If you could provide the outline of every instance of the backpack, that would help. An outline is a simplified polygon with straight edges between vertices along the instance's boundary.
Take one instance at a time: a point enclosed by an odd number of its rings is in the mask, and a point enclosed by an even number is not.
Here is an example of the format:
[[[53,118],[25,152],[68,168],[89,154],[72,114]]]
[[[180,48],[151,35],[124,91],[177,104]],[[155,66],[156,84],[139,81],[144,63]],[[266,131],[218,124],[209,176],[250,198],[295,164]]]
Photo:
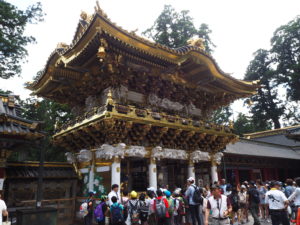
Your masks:
[[[193,202],[195,202],[197,204],[201,204],[201,205],[203,204],[203,200],[201,192],[201,189],[198,187],[193,185],[191,186],[195,189],[192,197]]]
[[[147,221],[149,213],[149,205],[144,201],[139,201],[139,217],[142,222],[143,222]]]
[[[103,205],[106,203],[104,202],[101,203],[96,207],[94,211],[94,215],[96,219],[97,222],[103,221],[105,218],[104,214],[103,213],[103,209],[102,211]]]
[[[115,206],[113,204],[111,207],[111,222],[115,224],[115,223],[119,223],[123,222],[123,220],[122,209],[120,205],[119,204]]]
[[[156,208],[155,212],[157,217],[161,219],[162,218],[166,218],[166,212],[167,212],[165,203],[164,203],[163,199],[157,200],[159,199],[155,199]]]
[[[184,205],[183,200],[177,199],[175,199],[175,204],[176,206],[176,201],[179,201],[179,206],[177,210],[178,215],[185,215]]]
[[[252,189],[251,192],[251,197],[253,198],[251,198],[254,203],[259,204],[260,202],[259,193],[256,189]]]
[[[232,195],[230,199],[232,203],[232,207],[235,209],[239,209],[239,199],[238,195]]]
[[[79,212],[81,216],[81,217],[85,217],[88,213],[88,204],[89,203],[85,202],[81,204]]]
[[[173,215],[175,208],[174,200],[171,198],[168,199],[167,197],[168,205],[169,205],[168,210],[168,211],[170,215]]]
[[[132,201],[129,201],[130,207],[131,205],[130,216],[131,220],[131,224],[139,224],[140,214],[139,216],[138,207],[139,200],[138,202],[137,200],[135,205],[133,205]]]

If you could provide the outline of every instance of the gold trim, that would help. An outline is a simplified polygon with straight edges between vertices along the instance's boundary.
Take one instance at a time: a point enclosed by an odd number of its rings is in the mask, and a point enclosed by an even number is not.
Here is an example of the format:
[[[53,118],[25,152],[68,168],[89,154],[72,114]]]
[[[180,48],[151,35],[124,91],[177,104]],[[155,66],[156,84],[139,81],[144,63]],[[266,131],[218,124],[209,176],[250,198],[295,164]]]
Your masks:
[[[290,126],[282,128],[275,129],[271,130],[269,130],[258,132],[244,134],[245,138],[247,139],[251,139],[261,137],[270,136],[279,134],[283,134],[287,131],[285,130],[296,128],[300,128],[300,125],[293,125],[295,126]]]

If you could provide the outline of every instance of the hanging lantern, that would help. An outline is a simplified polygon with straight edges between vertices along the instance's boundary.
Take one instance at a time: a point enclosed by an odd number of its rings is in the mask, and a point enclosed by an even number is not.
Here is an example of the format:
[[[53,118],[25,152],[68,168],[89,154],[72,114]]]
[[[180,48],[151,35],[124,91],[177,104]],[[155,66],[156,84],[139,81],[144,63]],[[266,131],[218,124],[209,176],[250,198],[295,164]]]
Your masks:
[[[98,50],[97,55],[101,62],[102,61],[103,61],[106,55],[106,52],[104,47],[102,46],[100,46]]]

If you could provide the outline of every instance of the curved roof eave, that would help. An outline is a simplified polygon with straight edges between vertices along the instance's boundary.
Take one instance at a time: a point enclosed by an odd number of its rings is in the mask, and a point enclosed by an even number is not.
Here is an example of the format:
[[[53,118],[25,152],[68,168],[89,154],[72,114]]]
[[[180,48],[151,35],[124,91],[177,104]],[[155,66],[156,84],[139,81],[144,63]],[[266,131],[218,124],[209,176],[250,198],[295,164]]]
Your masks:
[[[83,49],[88,45],[90,40],[99,32],[104,32],[112,36],[116,39],[124,43],[129,47],[134,48],[144,54],[148,55],[180,65],[184,61],[189,58],[193,58],[197,61],[205,64],[209,69],[212,75],[226,85],[229,85],[238,92],[245,94],[254,94],[258,87],[257,83],[240,80],[236,79],[225,73],[221,70],[215,60],[207,53],[198,47],[194,46],[186,46],[181,48],[173,49],[150,41],[144,38],[137,36],[135,33],[127,31],[110,21],[100,8],[93,15],[85,27],[83,27],[83,32],[77,34],[73,41],[70,45],[59,51],[55,50],[50,56],[47,62],[44,72],[38,77],[34,83],[27,85],[27,89],[36,90],[40,88],[42,84],[47,82],[47,71],[50,64],[58,60],[59,56],[63,56],[61,58],[64,62],[66,64],[78,56],[79,56]]]

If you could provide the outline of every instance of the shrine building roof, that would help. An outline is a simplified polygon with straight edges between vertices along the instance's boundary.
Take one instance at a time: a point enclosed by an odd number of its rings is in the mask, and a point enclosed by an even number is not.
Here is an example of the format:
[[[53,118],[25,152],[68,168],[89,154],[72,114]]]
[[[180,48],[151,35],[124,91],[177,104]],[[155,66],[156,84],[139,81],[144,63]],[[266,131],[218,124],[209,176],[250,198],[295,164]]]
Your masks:
[[[0,146],[8,148],[15,143],[21,143],[25,141],[28,141],[39,138],[45,136],[40,130],[40,122],[36,121],[28,120],[21,117],[21,111],[20,107],[16,102],[16,96],[12,95],[0,94],[0,136],[1,144]]]
[[[230,101],[254,94],[259,86],[257,81],[250,82],[237,79],[222,71],[212,56],[205,51],[201,40],[191,40],[187,46],[174,49],[148,40],[124,29],[112,22],[97,4],[94,14],[90,16],[83,13],[77,27],[73,40],[70,45],[60,43],[49,57],[45,67],[34,80],[33,82],[27,83],[27,87],[36,95],[46,97],[64,103],[68,103],[67,99],[73,97],[65,95],[70,90],[76,91],[77,96],[84,95],[77,86],[85,86],[87,77],[91,76],[95,81],[98,77],[95,74],[99,73],[99,69],[92,68],[97,63],[101,66],[101,54],[105,54],[113,51],[123,56],[126,60],[125,68],[132,67],[142,70],[146,73],[155,73],[173,83],[179,84],[187,87],[201,90],[208,93],[223,97],[230,96]],[[144,67],[152,68],[145,71]],[[60,96],[66,96],[62,99]]]

